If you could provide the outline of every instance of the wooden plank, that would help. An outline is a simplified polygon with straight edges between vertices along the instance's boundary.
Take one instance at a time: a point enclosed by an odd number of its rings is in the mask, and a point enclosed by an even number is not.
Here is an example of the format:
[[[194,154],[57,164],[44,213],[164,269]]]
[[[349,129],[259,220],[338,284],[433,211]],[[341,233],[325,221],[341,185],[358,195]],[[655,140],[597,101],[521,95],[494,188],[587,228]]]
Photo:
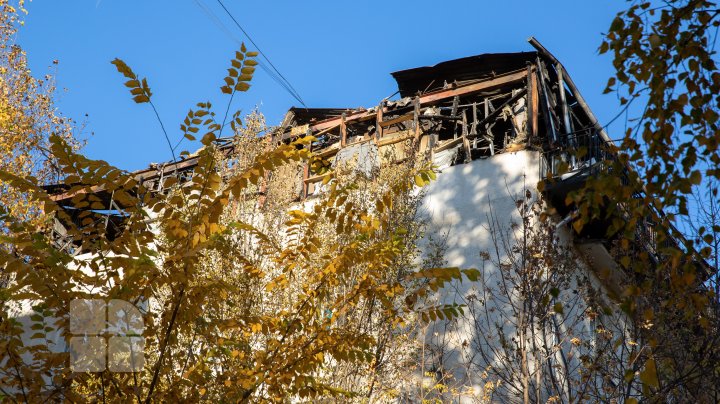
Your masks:
[[[563,119],[565,128],[565,133],[568,134],[572,133],[573,131],[570,120],[566,98],[565,90],[565,86],[563,76],[563,69],[562,65],[556,65],[556,69],[558,76],[558,91],[559,91],[561,107],[563,115]]]
[[[309,164],[305,164],[304,166],[303,173],[303,180],[302,193],[301,198],[304,199],[307,197],[308,189],[308,180],[310,172]]]
[[[531,65],[528,69],[528,110],[527,122],[529,123],[528,128],[528,139],[538,137],[539,113],[539,98],[537,76],[534,68]]]
[[[419,146],[419,151],[422,155],[423,154],[429,151],[432,153],[431,149],[429,144],[430,142],[431,135],[425,135],[420,137]]]
[[[414,137],[414,131],[408,130],[397,132],[391,136],[387,136],[378,141],[378,146],[384,146],[393,144],[404,141],[410,139]]]
[[[422,120],[432,120],[436,119],[445,120],[457,121],[463,119],[460,117],[454,116],[434,115],[421,115],[419,118]]]
[[[515,82],[522,80],[526,77],[526,71],[524,70],[519,72],[511,73],[497,77],[493,79],[453,89],[440,90],[435,92],[426,94],[420,97],[421,103],[423,105],[432,104],[445,99],[456,96],[462,96],[493,89]]]
[[[421,128],[419,116],[421,111],[420,106],[419,98],[416,96],[413,100],[413,121],[414,137],[417,142],[420,138],[420,132]]]
[[[366,143],[373,141],[375,141],[374,137],[363,137],[363,138],[354,142],[348,144],[351,146],[354,146]]]
[[[465,152],[465,163],[471,162],[471,152],[470,143],[468,137],[466,111],[463,111],[462,118],[462,136],[463,144]]]
[[[61,201],[68,199],[72,199],[71,198],[77,195],[90,193],[93,194],[100,192],[105,191],[105,186],[92,186],[89,190],[85,188],[79,190],[74,192],[68,192],[60,194],[52,195],[49,196],[51,200],[56,202]]]
[[[303,124],[305,125],[296,126],[291,128],[290,134],[293,136],[299,136],[305,134],[308,130],[310,126],[309,124]]]
[[[338,123],[338,124],[331,127],[325,129],[319,132],[312,134],[312,136],[318,137],[332,131],[340,126],[340,123]]]
[[[321,174],[317,175],[311,176],[304,180],[305,186],[306,186],[310,184],[315,183],[322,181],[326,174]]]
[[[539,82],[539,88],[541,96],[543,99],[542,105],[545,122],[550,127],[550,143],[554,145],[557,141],[557,132],[555,127],[555,123],[551,108],[552,108],[546,85],[546,80],[544,76],[542,65],[543,63],[539,57],[537,60],[538,65],[537,69]]]
[[[383,127],[381,125],[383,118],[384,103],[385,102],[381,101],[377,108],[376,115],[376,132],[375,141],[379,140],[382,136],[383,131]]]
[[[470,132],[470,135],[477,135],[477,126],[478,122],[477,109],[477,103],[473,102],[472,106],[473,118],[472,128]]]
[[[459,96],[458,97],[457,95],[453,97],[453,101],[451,111],[451,116],[458,116]],[[457,132],[458,127],[458,123],[456,120],[453,129],[453,137],[456,138],[458,137]]]
[[[454,139],[446,141],[440,144],[436,147],[432,149],[434,152],[438,152],[452,148],[462,143],[463,139],[461,138],[456,138],[458,139]]]
[[[414,118],[414,113],[410,113],[388,120],[387,120],[380,122],[380,126],[384,128],[392,125],[407,121]]]
[[[327,158],[333,156],[338,152],[340,148],[337,143],[334,144],[322,150],[317,152],[316,155],[322,158]]]

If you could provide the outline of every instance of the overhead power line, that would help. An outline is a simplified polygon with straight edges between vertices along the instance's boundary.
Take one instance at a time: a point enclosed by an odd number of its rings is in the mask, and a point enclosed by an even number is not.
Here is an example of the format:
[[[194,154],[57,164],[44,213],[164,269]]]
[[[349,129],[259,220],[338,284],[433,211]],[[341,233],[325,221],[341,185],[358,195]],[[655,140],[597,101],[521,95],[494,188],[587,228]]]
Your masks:
[[[219,4],[234,23],[262,57],[266,61],[267,65],[260,59],[259,65],[265,72],[303,106],[307,107],[299,93],[292,85],[288,79],[283,75],[260,48],[247,31],[242,26],[224,4],[221,0],[216,0]],[[239,42],[216,15],[207,7],[202,4],[201,0],[194,0],[212,20],[217,25],[228,35],[237,42]]]
[[[264,71],[279,85],[303,106],[306,106],[299,95],[284,77],[278,76],[279,72],[270,68],[263,60],[258,60],[258,66]],[[235,35],[222,21],[213,11],[213,10],[204,3],[203,0],[194,0],[196,4],[223,33],[240,46],[242,42]],[[183,135],[172,150],[176,150],[185,139]]]
[[[216,14],[200,0],[195,0],[195,3],[205,12],[215,25],[219,27],[227,36],[239,45],[243,43],[233,34]],[[263,60],[259,60],[258,63],[259,67],[263,69],[269,76],[292,96],[297,100],[302,103],[302,99],[299,99],[299,94],[292,89],[277,73],[266,65]]]

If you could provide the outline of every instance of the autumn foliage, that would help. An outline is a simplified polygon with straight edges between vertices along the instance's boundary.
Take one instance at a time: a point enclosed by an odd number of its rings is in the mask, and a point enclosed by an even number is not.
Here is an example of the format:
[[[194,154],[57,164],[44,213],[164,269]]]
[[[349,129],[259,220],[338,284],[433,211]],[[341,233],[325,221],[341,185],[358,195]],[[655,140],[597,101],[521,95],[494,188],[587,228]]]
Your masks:
[[[0,177],[7,187],[28,196],[29,202],[43,208],[41,228],[13,210],[0,213],[8,232],[3,241],[12,248],[0,248],[0,264],[11,281],[3,293],[6,306],[1,323],[3,360],[0,383],[7,398],[19,401],[46,400],[94,401],[259,400],[393,394],[381,372],[393,345],[395,358],[411,358],[413,351],[387,342],[388,338],[411,331],[417,319],[452,318],[462,310],[456,306],[423,306],[424,296],[451,280],[477,277],[477,270],[417,270],[414,258],[416,232],[411,201],[419,187],[435,177],[430,168],[414,161],[401,168],[406,175],[385,181],[362,179],[348,171],[327,170],[323,182],[326,191],[312,201],[301,203],[279,197],[261,206],[258,197],[260,185],[275,192],[283,187],[281,173],[303,163],[328,167],[306,147],[315,139],[306,135],[288,143],[276,143],[252,130],[253,118],[245,125],[236,113],[228,119],[239,146],[237,154],[222,154],[214,142],[222,134],[228,115],[218,120],[210,103],[199,103],[180,127],[184,136],[191,140],[200,135],[202,147],[193,156],[198,162],[189,180],[166,179],[163,192],[151,191],[129,173],[80,154],[61,135],[48,136],[48,144],[75,208],[83,209],[77,222],[33,180],[3,168]],[[70,355],[62,342],[68,338],[68,309],[73,299],[121,299],[145,308],[145,367],[135,373],[73,373],[67,365]],[[249,88],[256,54],[242,47],[233,58],[221,91],[233,97]],[[108,193],[123,207],[124,229],[117,237],[108,238],[103,222],[95,219],[91,211],[106,209],[96,192]],[[113,63],[126,80],[125,84],[136,103],[153,105],[150,85],[118,58]],[[52,243],[48,232],[54,220],[76,223],[67,233],[80,246],[74,255]],[[12,311],[30,303],[33,334],[29,343]]]

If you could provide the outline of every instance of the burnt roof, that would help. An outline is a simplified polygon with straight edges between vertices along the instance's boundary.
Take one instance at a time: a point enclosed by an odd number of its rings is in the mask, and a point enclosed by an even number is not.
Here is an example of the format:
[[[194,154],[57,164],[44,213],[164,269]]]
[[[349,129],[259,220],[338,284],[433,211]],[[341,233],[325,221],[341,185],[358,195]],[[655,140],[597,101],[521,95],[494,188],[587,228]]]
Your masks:
[[[537,52],[502,53],[484,54],[442,62],[435,65],[404,70],[391,73],[397,82],[401,97],[406,97],[443,88],[445,83],[461,82],[490,79],[498,75],[526,68],[527,63],[533,63],[537,56]]]
[[[293,107],[288,111],[293,114],[292,118],[297,125],[309,124],[340,116],[345,112],[353,111],[349,108],[311,108]]]

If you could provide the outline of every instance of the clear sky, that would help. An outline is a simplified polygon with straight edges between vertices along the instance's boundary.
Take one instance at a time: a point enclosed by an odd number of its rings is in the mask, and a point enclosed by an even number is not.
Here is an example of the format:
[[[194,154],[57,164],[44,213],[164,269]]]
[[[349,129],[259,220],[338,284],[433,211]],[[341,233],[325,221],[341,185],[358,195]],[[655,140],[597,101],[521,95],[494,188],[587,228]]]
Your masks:
[[[374,1],[222,1],[284,76],[290,81],[309,107],[348,107],[371,106],[397,90],[390,72],[482,53],[532,51],[526,40],[532,34],[562,61],[601,122],[606,123],[616,115],[620,105],[613,95],[601,95],[605,84],[612,71],[610,57],[597,55],[602,33],[606,31],[615,13],[625,6],[624,2],[574,0]],[[218,107],[226,105],[227,98],[218,92],[230,60],[244,36],[214,0],[33,0],[24,26],[17,39],[28,52],[32,70],[38,76],[54,70],[58,87],[58,106],[62,113],[86,125],[82,136],[88,139],[87,154],[128,170],[144,168],[148,163],[170,160],[170,153],[153,113],[147,105],[134,105],[111,61],[116,56],[126,61],[138,74],[148,78],[160,114],[173,140],[181,139],[179,125],[190,107],[201,101],[211,101]],[[272,124],[278,124],[286,110],[299,103],[259,68],[250,91],[235,100],[233,106],[249,112],[256,104]],[[60,60],[56,68],[50,70],[53,60]]]

